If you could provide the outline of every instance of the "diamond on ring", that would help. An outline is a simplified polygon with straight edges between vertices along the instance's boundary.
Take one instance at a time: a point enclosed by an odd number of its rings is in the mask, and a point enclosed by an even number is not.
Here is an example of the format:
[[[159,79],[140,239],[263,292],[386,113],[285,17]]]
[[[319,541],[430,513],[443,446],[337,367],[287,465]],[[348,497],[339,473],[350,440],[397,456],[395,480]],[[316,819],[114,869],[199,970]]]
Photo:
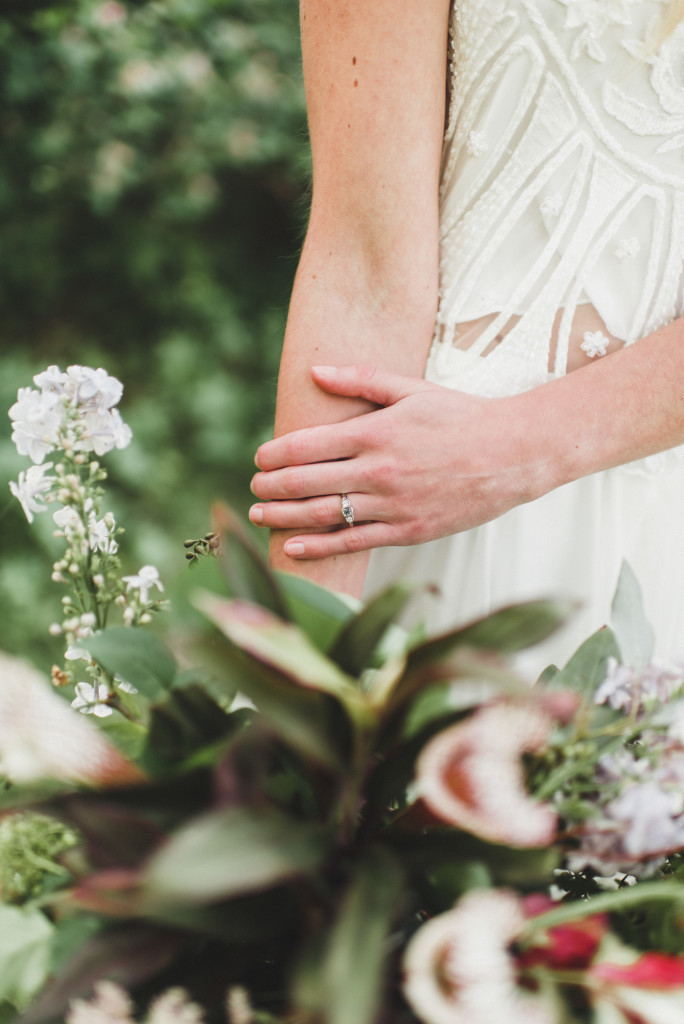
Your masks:
[[[341,498],[341,509],[342,515],[345,520],[347,525],[351,528],[354,524],[354,509],[347,495],[342,493]]]

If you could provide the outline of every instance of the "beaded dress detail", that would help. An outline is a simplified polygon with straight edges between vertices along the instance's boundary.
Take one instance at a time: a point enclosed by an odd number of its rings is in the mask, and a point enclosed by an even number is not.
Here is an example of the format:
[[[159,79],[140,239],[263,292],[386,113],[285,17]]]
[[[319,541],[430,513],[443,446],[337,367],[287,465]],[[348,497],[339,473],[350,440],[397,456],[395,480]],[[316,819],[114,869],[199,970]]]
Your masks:
[[[526,390],[652,332],[683,313],[684,198],[684,23],[661,40],[667,3],[646,0],[457,0],[452,17],[450,111],[444,146],[441,185],[441,289],[436,333],[425,376],[438,383],[457,376],[449,386],[492,397]]]

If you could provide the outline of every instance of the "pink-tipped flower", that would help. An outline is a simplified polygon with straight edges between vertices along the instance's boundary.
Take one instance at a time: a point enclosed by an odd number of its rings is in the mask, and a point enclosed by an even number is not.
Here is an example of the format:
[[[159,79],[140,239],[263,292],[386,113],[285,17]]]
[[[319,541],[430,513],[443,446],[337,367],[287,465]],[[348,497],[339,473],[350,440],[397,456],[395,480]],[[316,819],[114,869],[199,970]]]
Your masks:
[[[104,785],[125,785],[142,781],[143,776],[136,766],[125,758],[91,722],[76,714],[53,692],[48,682],[31,665],[0,652],[0,771],[19,783],[54,777],[69,782]]]
[[[525,920],[521,902],[515,894],[502,890],[470,891],[449,911],[430,920],[415,933],[405,951],[403,993],[417,1017],[427,1024],[553,1024],[553,1011],[539,998],[523,991],[517,986],[517,966],[507,947],[518,937]]]
[[[601,1007],[610,1007],[611,1020],[633,1024],[680,1024],[684,1019],[684,957],[673,956],[658,952],[637,953],[622,946],[613,937],[600,949],[598,960],[587,972],[589,994],[599,1014]]]
[[[533,801],[525,790],[521,758],[524,753],[543,749],[553,726],[552,716],[536,703],[504,700],[482,708],[466,720],[439,733],[426,745],[417,762],[416,791],[433,814],[442,820],[492,842],[522,847],[547,846],[555,836],[557,817],[551,806]]]

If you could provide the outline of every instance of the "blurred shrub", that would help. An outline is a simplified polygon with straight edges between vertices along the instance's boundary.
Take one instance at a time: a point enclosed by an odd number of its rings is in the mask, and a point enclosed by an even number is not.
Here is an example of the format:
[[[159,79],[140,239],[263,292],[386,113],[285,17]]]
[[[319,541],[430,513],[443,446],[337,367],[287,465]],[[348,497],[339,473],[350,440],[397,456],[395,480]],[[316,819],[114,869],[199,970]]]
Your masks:
[[[122,411],[138,442],[112,464],[122,521],[128,528],[130,558],[170,564],[171,550],[181,568],[183,536],[204,532],[209,499],[217,494],[245,507],[254,447],[270,432],[280,342],[304,212],[308,157],[300,66],[296,0],[151,0],[147,2],[6,0],[0,19],[0,277],[1,400],[9,407],[17,389],[48,363],[103,365],[126,384]],[[26,608],[42,601],[20,509],[0,499],[2,530],[0,574],[0,645],[15,651],[38,639],[54,612]],[[0,438],[0,488],[17,472],[18,464],[5,427]]]

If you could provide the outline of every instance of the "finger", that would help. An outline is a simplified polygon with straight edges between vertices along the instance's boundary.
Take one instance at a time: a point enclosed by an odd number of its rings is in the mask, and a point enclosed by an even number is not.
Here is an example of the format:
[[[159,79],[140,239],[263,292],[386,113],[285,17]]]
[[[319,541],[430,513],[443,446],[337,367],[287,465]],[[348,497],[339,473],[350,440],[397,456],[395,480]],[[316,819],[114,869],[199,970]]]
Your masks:
[[[297,430],[262,444],[256,452],[255,463],[259,469],[269,471],[290,466],[304,465],[324,461],[333,461],[353,456],[358,450],[359,423],[357,417],[346,421]]]
[[[326,557],[352,553],[397,543],[396,535],[391,526],[385,523],[377,522],[355,526],[349,529],[328,533],[295,537],[285,542],[284,549],[286,554],[296,560],[314,560]]]
[[[258,473],[252,478],[251,491],[260,499],[269,501],[296,500],[365,490],[365,478],[358,465],[358,460],[343,460],[334,462],[291,467]]]
[[[256,525],[274,529],[288,529],[303,530],[309,528],[333,527],[346,525],[342,512],[341,494],[335,494],[298,502],[288,501],[278,501],[253,505],[249,512],[250,521]],[[373,514],[370,509],[371,501],[370,496],[359,494],[348,494],[352,506],[356,523],[365,522],[379,518],[377,512]]]
[[[397,375],[381,369],[365,365],[342,366],[344,367],[318,366],[312,367],[312,377],[319,386],[330,393],[352,397],[360,397],[381,406],[389,406],[406,397],[417,392],[431,389],[431,385],[421,379]]]

